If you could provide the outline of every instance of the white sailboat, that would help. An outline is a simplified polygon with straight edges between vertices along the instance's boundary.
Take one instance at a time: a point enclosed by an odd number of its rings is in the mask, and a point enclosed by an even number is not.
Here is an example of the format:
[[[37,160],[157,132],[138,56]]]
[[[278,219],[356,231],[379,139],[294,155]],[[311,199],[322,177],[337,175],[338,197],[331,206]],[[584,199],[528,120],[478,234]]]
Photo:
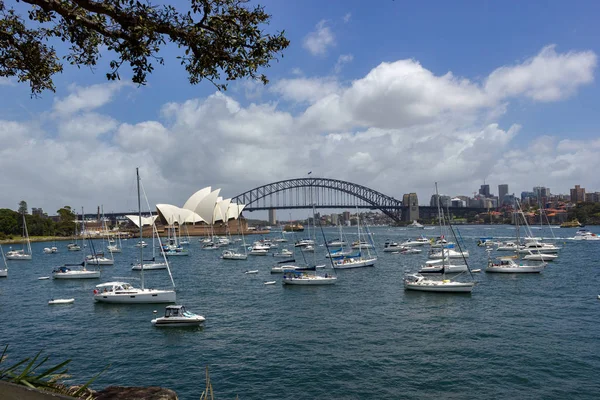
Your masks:
[[[243,230],[241,230],[242,240],[242,246],[244,250],[244,253],[230,249],[224,250],[222,253],[221,258],[225,260],[246,260],[248,256],[247,249],[243,233]],[[231,239],[231,235],[229,229],[228,221],[226,221],[226,229],[228,244],[235,243]],[[237,225],[239,231],[239,222]]]
[[[8,275],[8,267],[5,256],[4,252],[1,245],[0,246],[0,250],[2,257],[4,265],[4,269],[0,269],[0,277],[7,277]]]
[[[359,214],[357,209],[358,249],[358,253],[354,255],[349,255],[338,257],[330,256],[334,259],[333,266],[334,269],[346,269],[366,267],[373,267],[378,258],[370,254],[370,249],[374,247],[370,241],[362,239],[362,231],[360,225],[360,221]],[[363,257],[362,250],[366,250],[367,255]],[[354,244],[351,248],[355,248]]]
[[[311,267],[301,268],[303,267],[292,266],[296,269],[289,271],[284,271],[282,282],[283,285],[313,286],[334,285],[337,281],[337,276],[334,275],[335,271],[333,269],[333,274],[329,273],[326,273],[322,275],[317,273],[316,256],[313,256],[314,265]],[[322,227],[321,228],[321,232],[325,241],[325,238]],[[314,204],[313,206],[313,216],[315,213]],[[316,225],[314,224],[314,229],[316,229]],[[330,262],[334,265],[330,258]]]
[[[78,215],[76,215],[75,225],[74,230],[73,240],[71,243],[67,244],[67,247],[68,251],[81,251],[81,247],[78,243],[77,236],[78,219]],[[83,215],[82,217],[82,222],[83,220]],[[83,228],[81,231],[83,232]]]
[[[464,282],[451,280],[446,277],[448,257],[444,255],[445,247],[441,247],[442,254],[441,263],[442,280],[438,280],[427,278],[420,274],[409,274],[404,277],[404,289],[409,290],[431,292],[456,293],[471,293],[474,286],[474,282]],[[444,217],[443,211],[438,201],[438,215],[440,230],[440,235],[443,235],[442,224]],[[439,198],[437,182],[435,183],[437,197]],[[448,220],[448,225],[454,236],[454,232]],[[464,260],[468,271],[468,266],[466,263],[466,258]],[[461,250],[459,245],[459,250]]]
[[[104,283],[96,286],[94,293],[94,300],[99,302],[128,304],[137,303],[171,303],[176,301],[175,285],[169,268],[167,258],[163,255],[172,285],[172,289],[145,289],[143,258],[143,247],[140,247],[141,279],[141,288],[136,288],[132,285],[126,282],[118,281]],[[140,180],[138,167],[136,169],[138,199],[138,211],[139,219],[140,239],[142,236],[143,229],[141,211],[140,188]],[[158,239],[160,245],[160,236]]]
[[[96,252],[93,240],[91,238],[88,233],[88,238],[89,248],[91,253],[85,257],[86,264],[95,265],[114,265],[114,259],[111,252],[111,257],[109,258],[105,256],[104,252],[100,251]],[[82,223],[82,232],[85,232],[85,220]],[[82,209],[82,215],[85,215],[83,211],[83,206]],[[104,237],[102,241],[104,244]]]
[[[518,260],[518,251],[517,255],[509,257],[498,257],[495,262],[490,258],[488,258],[488,263],[485,272],[496,273],[539,273],[543,271],[547,265],[545,262],[535,265],[530,265],[524,264]],[[515,224],[516,244],[520,243],[520,218],[522,215],[526,224],[526,220],[517,201],[518,210],[515,213]]]
[[[6,253],[6,259],[11,260],[31,260],[32,256],[31,245],[28,233],[25,216],[23,213],[23,235],[24,239],[23,248],[18,250],[11,250]]]
[[[78,264],[64,264],[63,266],[55,268],[52,272],[53,279],[89,279],[100,278],[101,271],[97,270],[87,270],[85,262]],[[80,266],[83,268],[76,269],[72,269],[68,267],[74,267],[76,266]]]

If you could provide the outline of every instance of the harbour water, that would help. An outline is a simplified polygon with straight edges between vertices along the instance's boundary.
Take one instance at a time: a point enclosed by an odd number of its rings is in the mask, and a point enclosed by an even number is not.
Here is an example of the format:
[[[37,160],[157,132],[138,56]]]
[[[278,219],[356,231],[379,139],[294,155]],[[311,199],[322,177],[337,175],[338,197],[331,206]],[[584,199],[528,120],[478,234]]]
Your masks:
[[[96,284],[114,279],[139,277],[139,273],[130,269],[139,252],[132,240],[123,242],[123,254],[115,254],[115,265],[103,267],[101,280],[71,281],[37,280],[41,276],[49,276],[54,266],[81,261],[84,252],[68,252],[65,244],[59,243],[59,254],[42,254],[48,243],[33,243],[33,261],[9,261],[9,277],[0,280],[0,346],[9,345],[7,364],[42,351],[53,365],[71,358],[72,383],[83,383],[110,364],[109,368],[93,385],[94,389],[111,385],[168,387],[176,391],[181,399],[198,399],[204,388],[204,373],[207,365],[217,399],[319,399],[485,398],[596,399],[600,390],[600,319],[600,242],[569,241],[577,229],[533,230],[535,236],[557,237],[561,255],[540,274],[485,274],[486,251],[475,244],[480,237],[509,238],[515,233],[512,226],[459,226],[459,231],[470,253],[469,266],[483,271],[474,275],[477,283],[471,296],[403,291],[402,280],[405,271],[415,271],[426,258],[426,251],[413,256],[381,252],[385,240],[399,241],[422,234],[434,238],[439,231],[379,227],[371,229],[380,256],[375,267],[337,271],[338,282],[335,286],[291,287],[281,285],[281,275],[270,275],[270,268],[278,259],[271,257],[251,257],[246,261],[219,260],[220,251],[201,251],[199,241],[193,238],[189,257],[174,257],[171,261],[179,304],[207,318],[203,328],[172,329],[152,327],[150,320],[164,311],[164,305],[109,305],[94,303],[91,295]],[[168,287],[170,281],[165,270],[146,272],[146,287]],[[72,305],[47,305],[50,298],[76,298]],[[317,247],[317,261],[326,263],[324,247]],[[328,239],[337,237],[338,229],[325,229]],[[346,227],[349,241],[357,238],[354,230]],[[259,270],[258,274],[243,274],[248,270]],[[263,284],[277,279],[277,285]]]

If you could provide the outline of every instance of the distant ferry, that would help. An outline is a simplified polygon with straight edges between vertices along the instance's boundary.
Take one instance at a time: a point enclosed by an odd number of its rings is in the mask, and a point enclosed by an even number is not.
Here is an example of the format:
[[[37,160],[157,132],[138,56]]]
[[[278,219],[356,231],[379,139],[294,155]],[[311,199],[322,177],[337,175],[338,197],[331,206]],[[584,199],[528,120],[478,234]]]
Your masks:
[[[304,229],[303,225],[299,224],[289,224],[284,226],[284,231],[289,232],[300,232],[304,231]]]
[[[584,226],[576,219],[574,219],[574,220],[562,223],[560,226],[562,228],[567,228],[580,227]]]

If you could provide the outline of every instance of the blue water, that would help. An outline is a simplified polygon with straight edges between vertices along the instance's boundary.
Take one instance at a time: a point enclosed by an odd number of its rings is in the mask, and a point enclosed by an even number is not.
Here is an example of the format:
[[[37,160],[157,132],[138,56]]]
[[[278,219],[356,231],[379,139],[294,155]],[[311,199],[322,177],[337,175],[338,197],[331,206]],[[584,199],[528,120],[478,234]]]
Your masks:
[[[178,303],[207,318],[202,329],[155,329],[150,323],[156,309],[162,315],[164,305],[108,305],[93,303],[92,292],[95,284],[119,277],[140,277],[129,267],[139,253],[132,240],[123,242],[124,253],[115,255],[115,266],[104,267],[101,280],[79,281],[37,280],[64,262],[78,262],[83,254],[66,251],[66,242],[58,242],[60,253],[52,256],[41,253],[48,243],[33,243],[33,261],[9,261],[9,277],[0,279],[0,345],[9,344],[9,363],[43,350],[55,364],[69,358],[73,383],[83,383],[110,363],[109,369],[93,384],[94,389],[112,385],[169,387],[177,392],[180,399],[198,399],[203,390],[205,369],[208,365],[213,386],[217,398],[305,399],[474,398],[596,399],[600,390],[600,337],[598,325],[600,306],[600,242],[569,241],[576,229],[554,229],[561,247],[560,257],[541,274],[508,275],[474,274],[477,284],[471,295],[404,292],[401,279],[406,270],[415,270],[427,256],[380,253],[375,268],[337,271],[338,283],[330,287],[290,287],[280,285],[281,276],[268,273],[276,260],[271,257],[251,257],[246,261],[220,261],[218,251],[203,251],[195,238],[192,243],[190,256],[172,258],[172,271],[178,290]],[[458,229],[471,254],[469,266],[485,269],[486,252],[475,245],[479,237],[510,238],[514,229],[509,226],[463,226]],[[438,231],[383,228],[371,228],[379,251],[387,239],[400,240],[422,233],[433,238]],[[146,286],[168,287],[167,271],[146,272]],[[48,306],[49,298],[76,298],[73,305]],[[552,237],[550,230],[533,230],[536,236]],[[326,230],[329,239],[338,236],[337,229]],[[355,230],[348,228],[348,240],[356,239]],[[258,275],[245,275],[244,271],[258,269]],[[268,280],[278,280],[277,285],[263,285]],[[325,261],[322,246],[317,259]]]

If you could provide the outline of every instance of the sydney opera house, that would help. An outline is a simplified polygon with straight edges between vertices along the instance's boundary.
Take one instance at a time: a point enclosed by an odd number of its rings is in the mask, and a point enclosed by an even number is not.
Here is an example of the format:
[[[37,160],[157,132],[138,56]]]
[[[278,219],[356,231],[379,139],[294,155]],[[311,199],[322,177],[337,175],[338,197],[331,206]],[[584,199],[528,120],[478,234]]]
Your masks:
[[[163,231],[170,227],[174,227],[178,230],[183,229],[192,236],[205,235],[223,235],[228,232],[235,234],[247,231],[247,224],[241,213],[246,205],[231,203],[231,198],[225,199],[219,196],[221,189],[212,190],[211,187],[206,187],[194,193],[181,207],[169,204],[156,204],[157,215],[152,217],[142,217],[142,223],[145,236],[147,229],[150,236],[151,223],[155,221],[158,231]],[[128,217],[135,225],[139,226],[139,215],[128,215]]]

